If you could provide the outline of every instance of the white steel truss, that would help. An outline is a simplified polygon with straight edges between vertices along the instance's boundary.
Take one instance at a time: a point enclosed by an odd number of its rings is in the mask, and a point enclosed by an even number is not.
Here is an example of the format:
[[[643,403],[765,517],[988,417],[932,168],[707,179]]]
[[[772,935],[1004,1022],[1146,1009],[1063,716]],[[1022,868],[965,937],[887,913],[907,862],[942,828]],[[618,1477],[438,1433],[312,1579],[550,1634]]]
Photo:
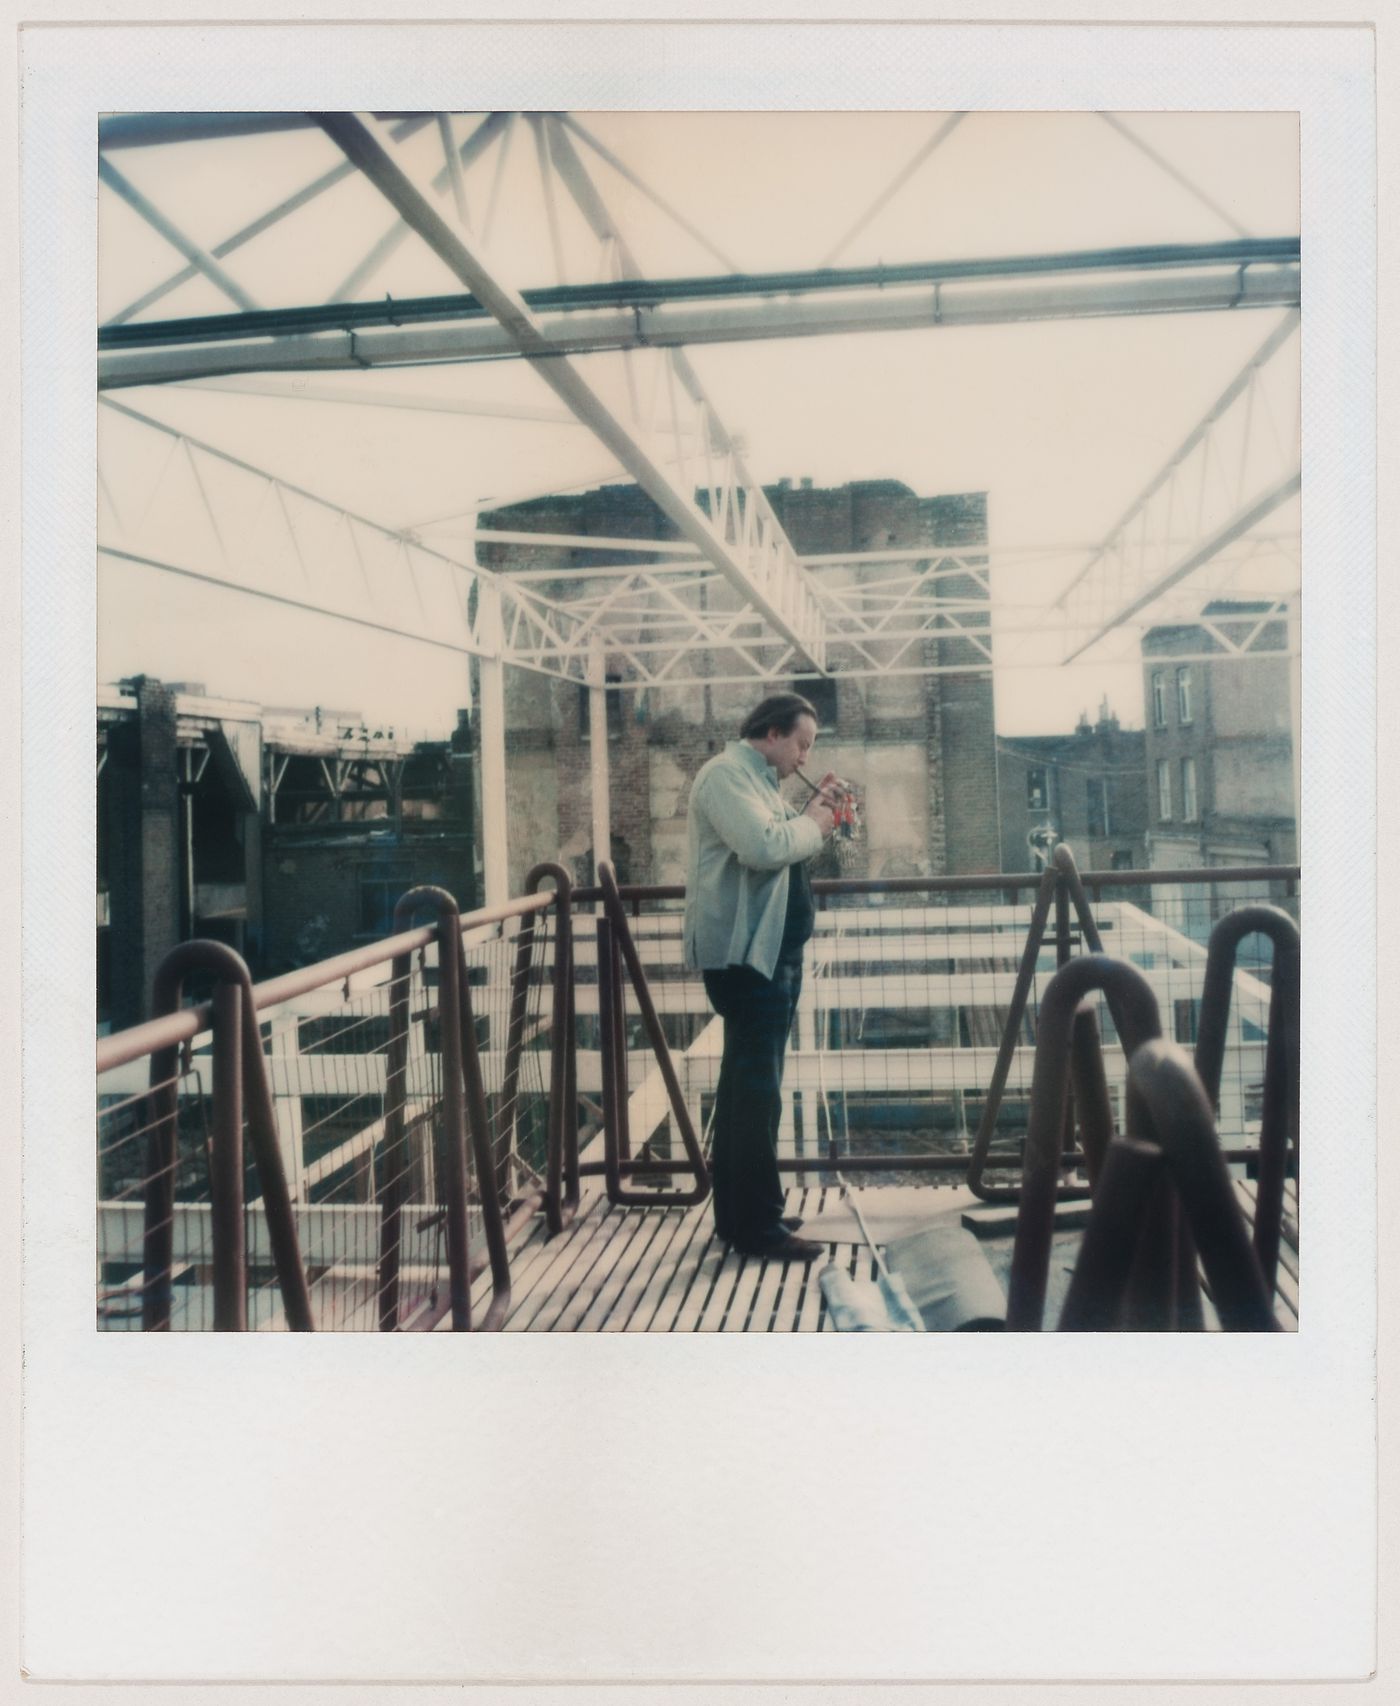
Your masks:
[[[107,397],[102,400],[98,544],[102,555],[589,686],[602,667],[640,688],[762,682],[809,669],[802,653],[773,630],[709,564],[684,543],[482,529],[476,537],[485,544],[527,544],[557,551],[631,549],[657,558],[645,564],[489,569],[427,546],[413,532],[385,527]],[[846,676],[971,673],[1044,664],[1015,650],[1044,633],[1039,610],[991,602],[992,579],[1058,553],[926,547],[821,556],[804,561],[828,627],[828,667]],[[1154,612],[1158,619],[1197,623],[1230,653],[1279,650],[1279,599],[1239,582],[1253,561],[1287,549],[1287,537],[1260,536],[1221,552],[1207,587],[1251,608],[1248,618],[1202,618],[1199,581]]]
[[[687,490],[668,475],[656,438],[630,428],[568,359],[554,352],[522,298],[493,274],[480,255],[457,236],[358,118],[344,114],[320,114],[320,124],[503,327],[519,350],[570,408],[574,409],[689,541],[724,575],[771,627],[821,669],[825,661],[825,636],[817,597],[761,488],[747,476],[736,448],[701,395],[691,400],[702,415],[712,502],[707,515]]]
[[[441,215],[363,121],[346,115],[136,115],[103,122],[101,179],[181,252],[187,264],[108,321],[126,324],[198,273],[243,309],[253,301],[223,259],[359,170],[391,201],[396,215],[330,299],[352,297],[400,243],[416,232],[494,316],[101,351],[102,387],[251,371],[523,357],[555,388],[570,412],[481,403],[481,412],[590,427],[682,533],[681,541],[602,540],[469,529],[482,504],[461,513],[472,541],[613,548],[654,558],[629,565],[483,569],[470,552],[440,549],[439,522],[399,528],[368,520],[105,398],[99,541],[102,552],[490,659],[597,686],[603,665],[643,686],[761,680],[828,667],[850,675],[978,671],[1045,663],[1020,654],[1048,625],[991,598],[992,567],[1015,567],[1014,554],[928,548],[815,560],[799,558],[682,352],[692,342],[1117,313],[1284,306],[1285,319],[1087,561],[1060,599],[1052,626],[1066,636],[1062,662],[1143,620],[1193,622],[1221,649],[1242,655],[1274,650],[1297,577],[1296,543],[1266,541],[1260,524],[1299,488],[1296,343],[1300,274],[1296,260],[989,279],[973,277],[809,296],[772,294],[537,313],[489,269],[480,249],[495,217],[516,115],[474,114],[464,141],[451,114],[375,114],[389,144],[436,125],[440,166],[430,177]],[[347,158],[220,242],[201,248],[105,159],[111,148],[318,125],[339,144]],[[730,268],[736,264],[570,114],[527,114],[560,278],[566,271],[560,220],[577,209],[614,280],[636,280],[639,266],[574,142],[618,173]],[[590,385],[566,357],[600,349],[623,352],[620,404]],[[881,207],[959,124],[955,114],[938,128],[871,209]],[[380,392],[384,406],[467,412],[472,403]],[[119,448],[115,421],[163,446],[157,457]],[[465,172],[497,143],[489,197]],[[1176,179],[1180,173],[1110,115],[1100,115]],[[1249,608],[1248,618],[1201,615],[1212,597]],[[224,388],[267,389],[280,381],[228,378]],[[340,395],[308,385],[296,393],[310,400]]]
[[[1265,520],[1300,490],[1301,390],[1298,356],[1299,311],[1290,310],[1096,549],[1057,601],[1067,632],[1064,661],[1071,662],[1113,630],[1139,614]]]
[[[497,589],[516,643],[548,673],[560,670],[555,635],[569,615],[536,594],[517,611],[513,589],[497,577],[345,508],[107,397],[99,416],[98,551],[105,558],[152,569],[457,652],[489,659],[501,656],[501,634],[492,610]]]

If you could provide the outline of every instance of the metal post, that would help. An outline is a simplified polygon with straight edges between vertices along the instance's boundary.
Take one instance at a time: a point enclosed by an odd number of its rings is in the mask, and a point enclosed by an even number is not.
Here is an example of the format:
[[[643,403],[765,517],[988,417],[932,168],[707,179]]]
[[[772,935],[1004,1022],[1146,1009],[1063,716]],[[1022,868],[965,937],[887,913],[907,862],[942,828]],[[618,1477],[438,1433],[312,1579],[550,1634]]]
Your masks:
[[[466,1002],[465,969],[456,908],[443,906],[438,913],[439,1036],[443,1103],[442,1112],[443,1149],[446,1159],[446,1222],[451,1320],[454,1332],[471,1330],[470,1269],[466,1168],[466,1118],[463,1053],[473,1024]],[[489,1163],[484,1173],[479,1170],[478,1182],[483,1198],[493,1185]]]
[[[506,732],[503,665],[498,654],[479,658],[478,680],[481,765],[481,831],[485,906],[489,908],[505,904],[509,897],[507,810]],[[478,583],[479,631],[498,649],[500,632],[500,590],[484,576]]]
[[[407,953],[394,957],[391,969],[389,1013],[390,1026],[386,1058],[384,1117],[384,1149],[385,1175],[380,1186],[380,1245],[377,1280],[379,1311],[378,1324],[381,1331],[394,1331],[398,1324],[400,1243],[405,1170],[408,1162],[405,1122],[411,958]],[[396,907],[395,930],[400,929],[400,915]]]
[[[213,1124],[210,1160],[210,1183],[214,1305],[213,1330],[241,1332],[247,1330],[243,1150],[243,1104],[241,1074],[241,989],[235,984],[221,981],[213,995]]]
[[[985,1096],[968,1166],[967,1185],[982,1201],[1015,1201],[1017,1192],[983,1185],[982,1177],[1031,988],[1049,911],[1057,886],[1057,871],[1048,865],[1042,875],[990,1085]]]
[[[604,659],[601,650],[595,646],[590,657],[588,698],[593,859],[595,876],[603,862],[612,862],[610,834],[611,819],[608,727]]]
[[[511,1288],[508,1253],[501,1203],[494,1189],[491,1129],[478,1050],[464,945],[455,909],[451,917],[458,964],[457,995],[459,1005],[460,1067],[459,1078],[465,1098],[463,1124],[471,1142],[492,1277],[492,1300],[479,1330],[492,1331],[502,1327],[510,1308]],[[466,1239],[466,1191],[465,1150],[461,1149],[462,1208],[461,1285],[464,1292],[469,1274]],[[466,1324],[470,1324],[469,1298],[461,1312]],[[454,1301],[454,1326],[459,1315]],[[454,1278],[454,1299],[458,1282]]]
[[[290,1087],[273,1093],[280,1152],[291,1198],[296,1204],[305,1201],[305,1172],[302,1099],[299,1086],[300,1022],[295,1012],[274,1015],[270,1023],[273,1052],[288,1059],[287,1077],[292,1081]]]
[[[526,876],[525,891],[533,894],[546,876],[555,882],[555,924],[550,1043],[550,1063],[545,1200],[546,1223],[551,1236],[563,1230],[566,1208],[572,1211],[578,1204],[577,1148],[577,1103],[570,1095],[571,1067],[574,1058],[572,954],[572,883],[564,867],[548,861],[534,867]],[[572,1172],[566,1180],[567,1158],[572,1147]]]
[[[509,1163],[511,1154],[518,1146],[519,1119],[517,1107],[524,1028],[528,1005],[535,930],[535,914],[522,918],[512,970],[506,1048],[499,1102],[500,1118],[495,1150],[494,1181],[499,1194],[509,1189]]]
[[[169,1331],[172,1302],[171,1289],[176,1171],[178,1164],[178,1049],[172,1048],[152,1053],[150,1071],[152,1088],[146,1100],[149,1126],[145,1162],[146,1177],[143,1208],[143,1256],[142,1331]]]

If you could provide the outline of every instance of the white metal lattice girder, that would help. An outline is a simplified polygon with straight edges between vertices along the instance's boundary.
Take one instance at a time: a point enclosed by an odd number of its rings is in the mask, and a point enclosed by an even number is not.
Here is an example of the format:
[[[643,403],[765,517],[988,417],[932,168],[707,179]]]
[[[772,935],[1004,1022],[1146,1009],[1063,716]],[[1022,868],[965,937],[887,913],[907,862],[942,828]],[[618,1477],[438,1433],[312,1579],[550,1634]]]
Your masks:
[[[719,527],[667,473],[657,447],[629,428],[571,362],[553,351],[530,309],[445,222],[357,117],[322,113],[317,120],[505,330],[513,344],[569,407],[578,414],[681,532],[764,617],[774,630],[820,668],[824,665],[825,639],[819,603],[791,546],[757,485],[735,487],[735,506],[742,511],[738,526]],[[738,477],[737,458],[731,458],[731,470]]]
[[[515,646],[540,658],[530,667],[569,674],[559,639],[573,620],[564,609],[536,595],[520,603],[513,588],[492,574],[442,553],[108,398],[101,410],[98,551],[107,558],[147,567],[471,655],[499,657],[504,640],[480,591],[483,583],[498,585]],[[113,482],[124,492],[121,509],[112,498]]]
[[[800,653],[773,632],[712,567],[694,559],[559,570],[487,571],[331,503],[107,397],[101,410],[98,549],[113,560],[126,560],[582,684],[598,649],[637,686],[762,681],[806,668]],[[928,549],[923,553],[882,551],[815,560],[807,565],[827,622],[832,666],[847,676],[961,673],[991,669],[994,642],[998,669],[1029,665],[1007,643],[1044,637],[1044,618],[989,600],[993,576],[1051,552]],[[1206,576],[1211,589],[1274,612],[1277,587],[1242,587],[1237,579],[1262,555],[1280,551],[1279,540],[1248,537],[1214,559]],[[1272,616],[1214,636],[1227,651],[1278,650]],[[1199,620],[1200,595],[1180,587],[1153,606],[1156,620]],[[511,535],[507,543],[546,538],[561,548],[605,543],[594,537]],[[961,657],[953,661],[923,644],[957,640]],[[674,542],[617,541],[642,551],[674,549]],[[123,495],[120,510],[111,495],[114,482]]]
[[[1134,618],[1271,515],[1300,489],[1300,378],[1297,358],[1298,312],[1291,309],[1101,543],[1057,601],[1067,635],[1063,662],[1071,662],[1118,626]],[[1277,418],[1280,400],[1287,404],[1287,417],[1281,426]]]

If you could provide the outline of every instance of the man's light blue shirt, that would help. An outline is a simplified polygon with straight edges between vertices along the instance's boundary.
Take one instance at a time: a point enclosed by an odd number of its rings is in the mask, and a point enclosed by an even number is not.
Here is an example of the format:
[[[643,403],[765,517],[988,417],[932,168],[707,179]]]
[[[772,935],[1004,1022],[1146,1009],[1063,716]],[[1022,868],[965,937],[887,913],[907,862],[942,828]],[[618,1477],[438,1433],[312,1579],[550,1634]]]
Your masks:
[[[749,741],[733,741],[701,768],[690,791],[684,936],[686,964],[706,971],[733,965],[748,965],[771,979],[782,942],[789,887],[788,866],[817,854],[823,839],[816,821],[790,807],[780,794],[777,772]]]

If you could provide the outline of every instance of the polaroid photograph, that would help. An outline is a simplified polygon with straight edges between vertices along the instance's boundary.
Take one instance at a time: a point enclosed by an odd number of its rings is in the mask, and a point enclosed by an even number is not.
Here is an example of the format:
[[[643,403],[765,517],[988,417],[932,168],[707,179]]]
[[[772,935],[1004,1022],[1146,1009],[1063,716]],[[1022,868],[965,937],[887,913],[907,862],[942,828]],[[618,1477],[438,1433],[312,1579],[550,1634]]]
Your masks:
[[[1040,24],[513,22],[45,26],[21,31],[24,1167],[23,1669],[40,1682],[700,1689],[782,1685],[1337,1682],[1375,1666],[1375,1016],[1374,915],[1375,101],[1369,30]]]

